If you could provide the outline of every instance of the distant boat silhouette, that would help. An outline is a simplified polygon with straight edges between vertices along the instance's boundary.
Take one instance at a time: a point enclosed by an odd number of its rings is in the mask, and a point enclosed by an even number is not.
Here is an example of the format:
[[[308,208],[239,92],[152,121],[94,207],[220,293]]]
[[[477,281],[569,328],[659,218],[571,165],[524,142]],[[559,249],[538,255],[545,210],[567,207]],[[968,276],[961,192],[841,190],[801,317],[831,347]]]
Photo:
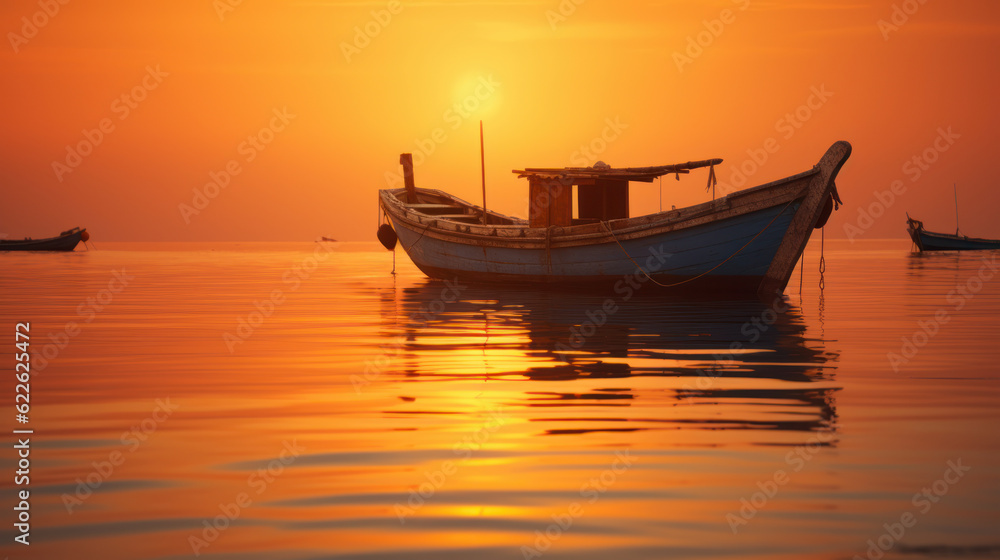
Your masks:
[[[923,222],[912,218],[907,214],[907,230],[912,240],[920,252],[933,251],[977,250],[1000,249],[1000,240],[977,238],[972,238],[956,233],[955,235],[928,231],[924,229]]]
[[[337,240],[332,238],[326,237],[325,236],[320,238],[320,241],[329,242],[337,242]]]
[[[412,155],[402,154],[405,188],[379,190],[379,204],[390,223],[379,227],[379,240],[391,250],[397,238],[416,266],[430,277],[515,286],[544,286],[560,289],[573,287],[626,289],[621,283],[647,282],[644,292],[666,289],[722,290],[767,295],[782,293],[813,229],[823,227],[839,200],[834,180],[851,153],[851,144],[837,141],[816,165],[807,171],[698,205],[629,218],[629,181],[650,182],[663,175],[680,174],[701,167],[713,167],[708,179],[711,187],[718,159],[663,166],[615,169],[608,166],[514,170],[529,181],[529,220],[514,218],[473,205],[441,190],[414,187]],[[578,205],[577,218],[572,218],[574,197]]]
[[[26,238],[19,240],[0,240],[0,251],[60,251],[64,252],[73,251],[79,242],[86,242],[90,237],[85,228],[78,227],[62,232],[56,237],[37,239]]]

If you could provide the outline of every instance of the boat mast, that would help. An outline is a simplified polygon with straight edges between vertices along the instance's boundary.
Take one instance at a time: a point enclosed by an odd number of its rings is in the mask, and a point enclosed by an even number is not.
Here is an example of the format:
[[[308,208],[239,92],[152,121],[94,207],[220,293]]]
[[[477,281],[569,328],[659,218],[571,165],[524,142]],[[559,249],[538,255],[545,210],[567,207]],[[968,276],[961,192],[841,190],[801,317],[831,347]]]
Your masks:
[[[957,188],[957,183],[953,184],[954,190],[955,205],[956,219],[956,236],[960,235],[959,234],[959,218],[958,209]]]
[[[483,209],[483,217],[482,215],[483,225],[487,225],[488,221],[486,205],[486,191],[485,168],[484,143],[483,128],[483,122],[480,121],[481,158],[482,181]]]

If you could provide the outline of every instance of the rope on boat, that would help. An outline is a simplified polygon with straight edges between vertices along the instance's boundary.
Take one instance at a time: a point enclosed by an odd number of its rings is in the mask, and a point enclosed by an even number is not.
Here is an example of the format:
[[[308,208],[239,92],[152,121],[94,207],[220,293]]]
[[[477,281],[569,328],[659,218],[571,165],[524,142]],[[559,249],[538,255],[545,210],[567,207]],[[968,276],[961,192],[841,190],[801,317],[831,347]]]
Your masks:
[[[618,240],[608,222],[603,221],[601,222],[605,227],[626,256],[648,279],[658,286],[666,288],[678,286],[698,279],[712,272],[725,264],[741,252],[767,230],[785,211],[796,199],[792,199],[781,210],[766,226],[738,250],[714,267],[694,277],[678,282],[670,284],[663,284],[657,281],[644,270],[627,252]]]
[[[434,221],[435,220],[431,220],[427,222],[424,228],[421,232],[420,236],[408,247],[403,248],[408,252],[420,241],[426,232],[431,226]]]
[[[378,221],[379,240],[387,248],[389,248],[385,240],[381,238],[383,224],[389,224],[389,219],[387,214],[380,202],[378,206],[377,223]],[[398,239],[393,230],[393,239],[391,244],[392,258],[392,269],[390,274],[394,276],[396,275],[396,242]],[[391,229],[391,225],[389,225],[390,231]]]
[[[821,228],[821,253],[819,267],[820,276],[819,283],[819,287],[822,293],[825,287],[825,283],[824,274],[826,269],[824,252],[825,240],[825,228]]]
[[[801,297],[803,285],[804,271],[804,266],[805,252],[803,249],[800,259],[800,279],[799,294]]]
[[[824,320],[825,300],[825,286],[824,273],[826,268],[824,255],[825,235],[825,228],[821,230],[821,246],[819,290],[818,301],[818,315],[821,332],[821,338],[825,338],[825,324]]]
[[[716,166],[712,165],[709,172],[708,181],[706,188],[706,192],[711,190],[712,194],[712,200],[714,201],[716,198],[716,193],[715,188],[718,182],[714,168]]]

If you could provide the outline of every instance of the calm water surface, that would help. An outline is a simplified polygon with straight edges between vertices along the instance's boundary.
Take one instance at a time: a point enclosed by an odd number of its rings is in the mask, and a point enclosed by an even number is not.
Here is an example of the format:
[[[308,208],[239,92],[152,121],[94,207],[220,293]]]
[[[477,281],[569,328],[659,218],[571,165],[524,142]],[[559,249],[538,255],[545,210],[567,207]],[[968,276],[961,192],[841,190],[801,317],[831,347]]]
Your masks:
[[[782,301],[690,300],[609,294],[537,293],[429,281],[399,252],[394,277],[391,254],[372,244],[342,244],[329,251],[307,244],[99,244],[100,250],[67,254],[0,254],[0,329],[8,330],[0,357],[8,371],[14,367],[14,324],[30,321],[32,358],[30,423],[17,425],[9,403],[3,418],[5,429],[31,428],[31,546],[13,544],[15,454],[3,452],[3,555],[13,558],[364,558],[368,559],[675,558],[995,558],[1000,556],[1000,351],[1000,279],[989,266],[1000,253],[912,255],[906,241],[826,242],[825,290],[819,290],[819,244],[807,250],[801,296],[797,272]],[[14,378],[6,375],[4,402],[13,402]]]

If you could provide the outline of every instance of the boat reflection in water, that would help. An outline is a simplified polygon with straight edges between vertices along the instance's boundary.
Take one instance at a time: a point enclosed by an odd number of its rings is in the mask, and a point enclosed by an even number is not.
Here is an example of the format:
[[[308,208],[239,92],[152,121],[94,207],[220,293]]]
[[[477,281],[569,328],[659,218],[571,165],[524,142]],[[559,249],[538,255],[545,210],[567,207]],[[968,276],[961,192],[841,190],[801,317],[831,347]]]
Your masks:
[[[654,447],[738,443],[796,445],[809,433],[836,431],[834,367],[838,355],[825,349],[822,341],[809,338],[799,309],[779,298],[770,305],[754,300],[642,298],[641,289],[633,296],[627,292],[608,295],[502,290],[426,280],[414,286],[382,293],[382,336],[397,341],[398,356],[389,372],[411,385],[400,390],[432,397],[433,391],[460,382],[477,382],[468,398],[495,390],[498,401],[535,426],[534,434],[561,435],[604,432],[613,437],[599,441]],[[684,435],[647,439],[614,439],[616,433],[686,429]],[[824,446],[833,443],[834,437],[824,437]],[[407,413],[404,405],[390,414]],[[750,430],[742,436],[723,435]]]

